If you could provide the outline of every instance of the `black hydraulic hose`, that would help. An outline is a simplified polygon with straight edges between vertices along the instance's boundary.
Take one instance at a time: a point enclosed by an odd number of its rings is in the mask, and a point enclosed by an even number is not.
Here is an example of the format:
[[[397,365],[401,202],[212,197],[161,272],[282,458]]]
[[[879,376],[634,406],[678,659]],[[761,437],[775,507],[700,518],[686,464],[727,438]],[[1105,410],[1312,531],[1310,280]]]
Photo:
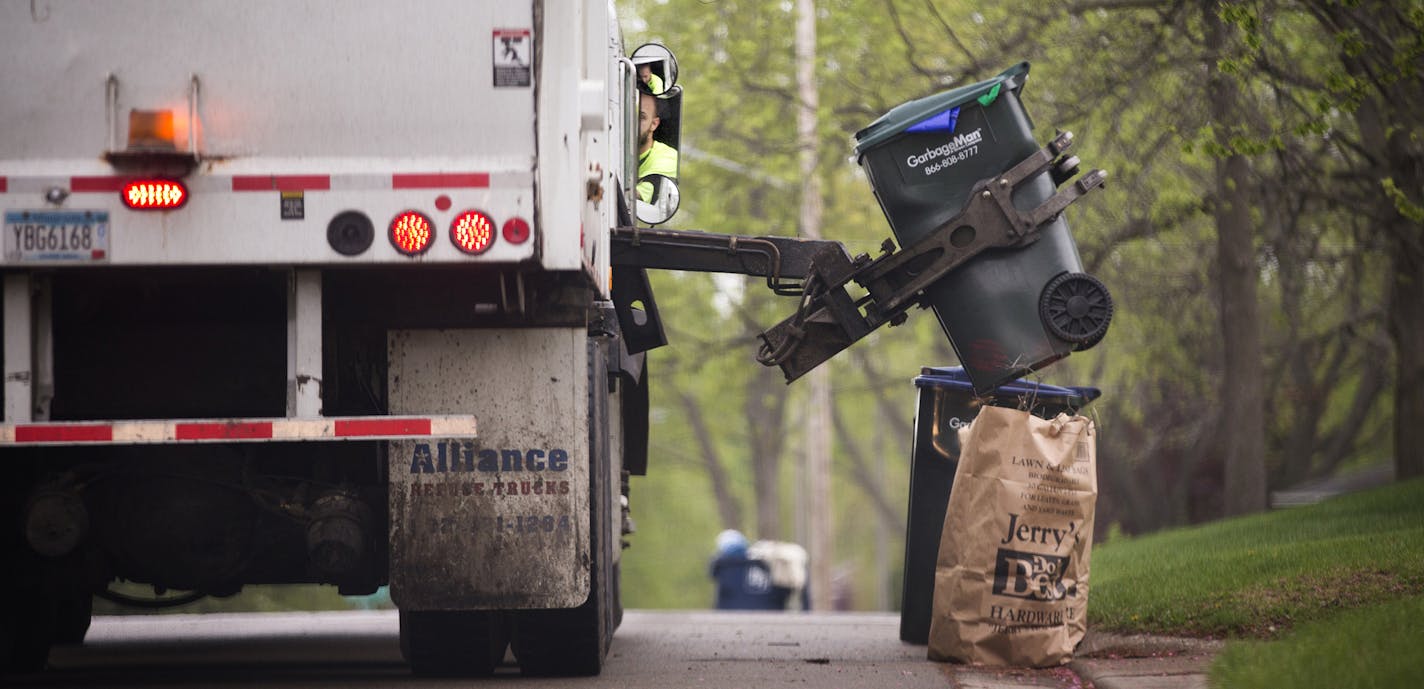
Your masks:
[[[815,289],[816,275],[812,274],[806,281],[802,299],[794,315],[786,337],[775,350],[771,349],[769,342],[764,341],[756,357],[758,362],[765,366],[772,366],[779,365],[799,347],[805,336],[803,325],[816,296]]]

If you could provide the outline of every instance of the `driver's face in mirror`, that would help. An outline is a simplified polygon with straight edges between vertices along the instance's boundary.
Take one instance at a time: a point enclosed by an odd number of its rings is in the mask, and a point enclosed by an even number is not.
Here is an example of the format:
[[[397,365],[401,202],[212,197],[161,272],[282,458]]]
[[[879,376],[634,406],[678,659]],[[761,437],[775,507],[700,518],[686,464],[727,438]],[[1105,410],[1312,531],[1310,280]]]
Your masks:
[[[644,92],[640,94],[639,104],[639,152],[647,152],[652,145],[654,133],[660,123],[660,119],[657,115],[657,99],[651,94]]]
[[[656,94],[661,94],[664,90],[663,79],[653,72],[651,63],[645,63],[638,66],[638,77],[641,82],[646,85],[651,93]]]
[[[675,57],[665,46],[655,43],[649,43],[638,47],[630,56],[636,68],[640,89],[645,87],[655,95],[662,96],[674,88],[677,81],[677,66]]]

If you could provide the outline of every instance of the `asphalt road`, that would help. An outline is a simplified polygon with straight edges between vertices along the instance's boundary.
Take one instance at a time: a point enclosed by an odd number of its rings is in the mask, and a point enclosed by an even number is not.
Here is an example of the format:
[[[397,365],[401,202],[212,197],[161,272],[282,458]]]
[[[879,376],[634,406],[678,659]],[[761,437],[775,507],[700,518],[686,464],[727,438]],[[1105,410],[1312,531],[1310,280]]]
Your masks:
[[[1075,687],[1078,679],[1065,669],[1011,677],[925,661],[925,647],[900,643],[896,614],[797,614],[629,611],[615,638],[603,675],[592,679],[564,680],[521,678],[512,664],[478,687],[624,687],[628,688],[809,686],[818,689],[872,687],[977,687],[1002,686]],[[470,681],[414,678],[400,660],[396,613],[372,612],[180,615],[96,619],[84,646],[56,648],[51,655],[51,669],[44,674],[5,678],[8,685],[27,687],[165,687],[359,688],[472,686]]]

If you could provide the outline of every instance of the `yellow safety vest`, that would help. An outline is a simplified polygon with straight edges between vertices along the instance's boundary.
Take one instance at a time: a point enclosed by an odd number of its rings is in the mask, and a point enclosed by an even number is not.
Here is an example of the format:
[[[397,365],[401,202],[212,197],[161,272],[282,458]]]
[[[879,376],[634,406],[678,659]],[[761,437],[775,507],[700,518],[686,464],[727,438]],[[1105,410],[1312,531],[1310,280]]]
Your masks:
[[[678,154],[677,150],[659,141],[654,141],[649,150],[641,155],[639,160],[638,175],[640,180],[646,176],[655,174],[664,176],[676,180],[678,172]],[[640,199],[646,203],[651,203],[654,189],[654,185],[650,182],[639,182],[637,186],[637,192]]]

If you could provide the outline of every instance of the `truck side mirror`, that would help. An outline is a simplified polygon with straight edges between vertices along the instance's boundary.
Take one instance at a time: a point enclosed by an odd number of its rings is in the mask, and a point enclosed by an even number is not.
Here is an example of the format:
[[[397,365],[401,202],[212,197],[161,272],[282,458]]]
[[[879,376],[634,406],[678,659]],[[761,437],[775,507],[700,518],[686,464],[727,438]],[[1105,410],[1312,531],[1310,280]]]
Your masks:
[[[636,217],[647,224],[659,224],[667,222],[678,209],[678,192],[676,183],[680,178],[680,119],[682,88],[675,84],[659,96],[652,96],[646,93],[640,94],[640,108],[655,108],[658,122],[651,135],[652,141],[647,149],[640,149],[638,160],[637,206]],[[658,212],[645,211],[644,206],[659,206]]]
[[[683,90],[677,83],[678,69],[675,57],[667,47],[657,43],[647,43],[634,50],[631,60],[637,71],[639,109],[654,109],[651,113],[658,121],[652,135],[651,149],[639,147],[636,215],[639,221],[651,225],[665,223],[677,212],[680,199],[677,183],[680,173],[680,120]]]
[[[653,190],[650,202],[645,202],[639,199],[636,204],[636,215],[639,221],[651,226],[665,223],[677,212],[680,202],[680,194],[676,182],[672,178],[662,175],[654,174],[643,177],[639,180],[639,184],[653,184]]]
[[[632,61],[637,69],[639,80],[646,84],[654,95],[661,96],[671,90],[677,84],[678,68],[676,58],[668,48],[658,43],[647,43],[638,47],[632,54]]]

